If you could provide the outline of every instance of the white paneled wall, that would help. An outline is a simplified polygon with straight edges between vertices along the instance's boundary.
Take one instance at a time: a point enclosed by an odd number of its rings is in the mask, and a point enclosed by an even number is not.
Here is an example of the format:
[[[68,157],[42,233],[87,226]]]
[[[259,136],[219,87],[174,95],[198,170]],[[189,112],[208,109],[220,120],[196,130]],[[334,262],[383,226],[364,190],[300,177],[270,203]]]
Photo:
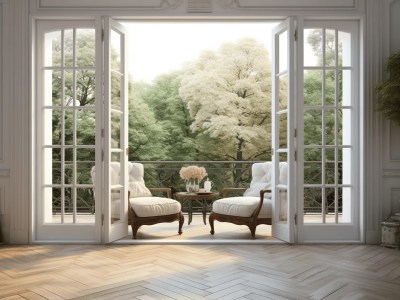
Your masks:
[[[363,191],[365,219],[366,242],[371,243],[380,243],[380,221],[394,209],[400,209],[400,129],[389,124],[378,115],[374,108],[375,101],[374,88],[385,76],[383,65],[386,57],[392,52],[400,49],[400,36],[397,31],[400,26],[400,0],[342,0],[338,1],[324,0],[289,0],[281,1],[249,0],[218,0],[202,1],[202,8],[198,10],[188,6],[187,0],[116,0],[112,1],[100,0],[0,0],[0,64],[2,70],[0,74],[0,221],[4,242],[25,244],[31,242],[32,220],[32,203],[36,201],[32,184],[31,167],[33,155],[31,145],[36,135],[31,131],[34,118],[34,107],[32,94],[35,86],[30,87],[32,26],[34,18],[57,16],[97,15],[155,17],[225,17],[229,16],[254,17],[298,15],[309,16],[339,15],[343,17],[361,17],[363,21],[365,53],[364,75],[365,125],[364,131],[366,155],[363,159],[365,163],[365,187]]]

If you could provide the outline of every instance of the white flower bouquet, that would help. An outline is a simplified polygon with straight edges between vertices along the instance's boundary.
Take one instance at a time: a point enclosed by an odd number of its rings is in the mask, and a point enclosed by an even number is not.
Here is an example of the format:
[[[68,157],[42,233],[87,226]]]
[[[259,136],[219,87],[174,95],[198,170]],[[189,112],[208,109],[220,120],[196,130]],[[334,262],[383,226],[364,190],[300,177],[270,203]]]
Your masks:
[[[208,175],[204,167],[193,166],[189,166],[187,167],[182,167],[180,171],[180,177],[184,180],[197,179],[200,181],[205,177]]]

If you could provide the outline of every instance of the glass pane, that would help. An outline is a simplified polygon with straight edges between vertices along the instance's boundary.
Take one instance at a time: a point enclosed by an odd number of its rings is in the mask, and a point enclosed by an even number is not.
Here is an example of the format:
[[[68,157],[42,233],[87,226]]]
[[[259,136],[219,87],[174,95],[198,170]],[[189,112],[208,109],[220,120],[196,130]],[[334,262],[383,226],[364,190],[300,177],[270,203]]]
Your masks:
[[[120,152],[112,152],[111,155],[111,161],[119,162],[122,158],[121,157],[122,153]]]
[[[77,100],[76,101],[75,106],[86,106],[90,105],[95,106],[95,71],[89,70],[80,70],[76,72],[76,96]]]
[[[278,114],[279,130],[278,134],[279,136],[279,149],[283,149],[287,148],[287,143],[288,145],[287,138],[288,138],[287,131],[287,113],[281,113],[283,114]]]
[[[61,215],[60,217],[61,209],[61,188],[55,188],[47,187],[43,189],[43,204],[44,222],[47,223],[61,223]]]
[[[65,144],[68,145],[72,145],[73,143],[73,129],[74,131],[73,124],[73,120],[74,110],[72,109],[66,109],[64,110],[65,114]]]
[[[122,71],[121,64],[121,35],[117,32],[113,30],[111,30],[111,70],[120,72]]]
[[[327,29],[325,31],[325,65],[328,66],[335,66],[336,64],[336,43],[335,30]]]
[[[55,148],[53,149],[52,150],[52,165],[51,182],[47,182],[45,179],[45,184],[61,184],[62,172],[62,168],[61,170],[62,165],[61,160],[61,149],[59,148]],[[46,177],[50,174],[46,174],[45,177]]]
[[[338,83],[338,90],[339,88],[338,95],[338,105],[345,106],[351,106],[352,104],[352,79],[351,70],[340,70],[338,74],[339,78]]]
[[[305,29],[304,32],[304,65],[307,66],[321,66],[322,50],[322,29]]]
[[[76,53],[77,66],[82,67],[95,67],[95,29],[76,29],[76,49],[77,55]]]
[[[326,109],[325,112],[325,144],[328,145],[335,145],[336,143],[335,120],[336,110],[332,109]]]
[[[77,201],[77,211],[76,222],[79,223],[94,223],[95,221],[95,205],[93,193],[93,189],[89,188],[78,188],[76,189]]]
[[[95,145],[95,112],[96,111],[87,109],[77,110],[77,136],[76,141],[77,145]]]
[[[322,105],[322,71],[320,70],[305,70],[304,73],[304,104],[306,105],[313,106]]]
[[[335,184],[336,175],[335,170],[335,162],[325,162],[325,184]]]
[[[351,65],[351,34],[346,32],[340,31],[338,33],[338,42],[339,50],[338,48],[339,54],[339,66],[350,67]]]
[[[60,71],[46,70],[44,72],[44,105],[49,106],[60,106],[61,104],[61,100],[62,82],[61,73]]]
[[[348,185],[349,185],[353,184],[352,180],[353,176],[352,171],[352,149],[350,148],[344,148],[337,151],[341,154],[339,158],[339,173],[340,175],[339,180],[339,184]]]
[[[65,148],[64,151],[64,160],[67,162],[71,162],[73,161],[73,157],[74,149],[72,148]]]
[[[77,184],[92,184],[91,173],[91,169],[94,164],[95,163],[89,162],[77,162],[77,166],[76,181]]]
[[[333,188],[326,188],[325,191],[325,222],[328,223],[336,223],[336,212],[338,205],[338,196],[335,188],[331,187]]]
[[[287,74],[286,74],[279,76],[279,100],[279,110],[284,110],[288,108],[288,78]]]
[[[287,206],[288,197],[287,190],[285,189],[278,189],[277,192],[278,197],[279,201],[278,203],[279,207],[279,221],[282,223],[287,223],[287,216],[288,204]]]
[[[73,72],[71,71],[65,71],[64,74],[64,94],[65,92],[64,99],[64,106],[69,107],[67,106],[72,106],[75,104],[73,103],[74,97],[74,85]]]
[[[45,50],[44,64],[46,67],[61,66],[61,31],[53,31],[55,32],[50,32],[45,34],[44,36]]]
[[[278,155],[278,159],[280,164],[285,163],[287,163],[287,157],[288,157],[286,152],[279,152]]]
[[[339,206],[339,210],[342,214],[342,218],[341,223],[348,223],[352,222],[352,205],[353,207],[352,200],[352,188],[348,187],[344,187],[342,188],[338,188],[338,198],[339,196],[338,202]]]
[[[325,105],[331,105],[331,106],[335,105],[336,93],[336,82],[335,71],[331,70],[329,70],[325,72]]]
[[[73,65],[73,30],[71,29],[67,29],[69,30],[64,30],[64,66],[67,67],[72,67]]]
[[[64,222],[62,223],[73,223],[74,221],[73,219],[74,203],[73,199],[75,198],[74,196],[73,189],[71,188],[64,188],[64,207],[65,205],[64,211],[65,213],[64,218]]]
[[[43,120],[42,120],[45,128],[44,129],[44,144],[47,145],[61,145],[61,141],[62,135],[61,136],[62,126],[61,121],[62,115],[62,111],[57,109],[44,109]],[[51,127],[46,125],[51,124]]]
[[[79,148],[76,150],[77,156],[77,161],[86,162],[92,162],[94,166],[95,158],[95,149],[93,148]]]
[[[115,223],[121,220],[121,207],[123,199],[122,200],[121,195],[123,195],[122,188],[117,188],[113,189],[112,187],[111,192],[111,199],[110,197],[111,205],[111,224]]]
[[[304,183],[307,184],[321,184],[322,182],[322,162],[320,161],[316,161],[312,162],[304,162]]]
[[[111,106],[112,108],[117,110],[121,110],[121,100],[122,82],[122,78],[120,74],[113,72],[111,74]]]
[[[325,150],[325,160],[328,162],[334,162],[335,160],[335,148],[328,148],[326,149]]]
[[[320,110],[306,110],[304,113],[304,145],[321,145],[322,143],[322,134],[321,130],[322,126],[322,111]]]
[[[307,187],[305,188],[304,189],[304,223],[322,223],[322,189],[320,188],[311,188]]]
[[[74,172],[73,165],[71,161],[69,161],[64,163],[64,183],[67,184],[73,184],[74,176]]]
[[[279,49],[279,73],[286,71],[288,68],[288,43],[288,32],[286,31],[282,32],[284,33],[279,34],[279,45],[278,43]]]
[[[305,148],[304,151],[304,161],[309,162],[318,162],[322,161],[322,151],[321,149],[309,148]]]
[[[338,145],[343,145],[350,146],[352,143],[352,137],[351,130],[352,126],[351,109],[340,109],[342,110],[338,110]]]
[[[118,150],[121,146],[120,135],[120,130],[122,126],[121,121],[121,115],[118,113],[111,113],[111,148],[118,148]]]

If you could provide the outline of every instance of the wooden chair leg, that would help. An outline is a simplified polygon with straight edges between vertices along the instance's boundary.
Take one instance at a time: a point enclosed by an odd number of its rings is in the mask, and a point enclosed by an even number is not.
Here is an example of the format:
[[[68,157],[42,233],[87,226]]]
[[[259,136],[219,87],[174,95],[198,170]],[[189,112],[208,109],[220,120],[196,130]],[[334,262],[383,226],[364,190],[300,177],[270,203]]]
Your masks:
[[[209,222],[211,229],[210,233],[213,235],[215,233],[214,228],[214,219],[213,212],[211,212],[209,218]]]
[[[180,212],[179,217],[179,227],[178,232],[180,236],[182,233],[182,229],[184,222],[184,216],[182,212]]]
[[[132,229],[133,239],[137,239],[137,232],[140,226],[138,226],[134,224],[131,225]]]

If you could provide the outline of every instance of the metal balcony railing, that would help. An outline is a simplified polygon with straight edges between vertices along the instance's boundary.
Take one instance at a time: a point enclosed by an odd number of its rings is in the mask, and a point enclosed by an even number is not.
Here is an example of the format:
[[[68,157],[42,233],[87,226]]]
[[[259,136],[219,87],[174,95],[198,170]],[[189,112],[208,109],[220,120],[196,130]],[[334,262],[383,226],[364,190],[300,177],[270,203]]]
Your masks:
[[[249,187],[251,180],[251,168],[253,164],[260,161],[135,161],[143,164],[145,173],[144,177],[147,187],[166,187],[171,188],[173,193],[182,191],[186,191],[185,181],[180,178],[179,172],[182,167],[193,165],[205,168],[209,176],[199,183],[202,188],[204,180],[208,178],[213,182],[213,186],[212,190],[222,193],[222,189],[228,187],[240,187],[245,188]],[[77,211],[80,213],[94,213],[94,197],[92,189],[81,189],[84,194],[80,195],[78,191],[77,200]],[[320,194],[308,195],[304,200],[304,213],[322,213],[322,199]],[[61,210],[60,195],[53,195],[53,213],[57,213]],[[326,213],[334,211],[335,203],[328,199],[324,206]],[[65,211],[72,211],[73,201],[66,196]],[[320,177],[320,170],[316,170],[310,175]],[[341,198],[339,194],[338,207],[340,212],[342,208]],[[90,170],[88,170],[88,174],[87,178],[90,178]],[[92,184],[91,181],[86,184]],[[327,199],[332,198],[327,196]]]

